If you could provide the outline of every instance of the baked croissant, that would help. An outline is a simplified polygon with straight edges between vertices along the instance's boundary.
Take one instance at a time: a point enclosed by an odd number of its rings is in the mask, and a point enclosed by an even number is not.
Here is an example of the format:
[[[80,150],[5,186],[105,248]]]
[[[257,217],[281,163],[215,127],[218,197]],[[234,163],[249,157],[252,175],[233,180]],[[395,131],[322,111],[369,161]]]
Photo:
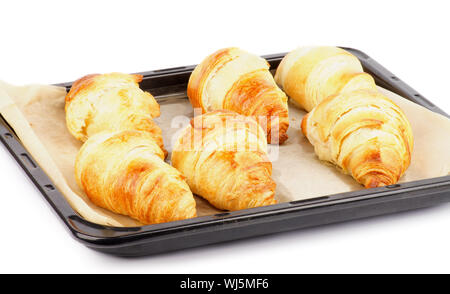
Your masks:
[[[303,118],[301,126],[303,132],[314,147],[319,159],[330,162],[341,168],[343,172],[350,175],[367,188],[377,187],[396,183],[409,166],[413,147],[413,136],[410,124],[400,108],[386,97],[377,91],[363,89],[344,93],[334,96],[330,96],[321,102]]]
[[[377,89],[374,80],[369,74],[364,73],[360,62],[354,55],[342,49],[335,47],[301,47],[287,54],[282,60],[276,72],[275,77],[277,83],[291,99],[308,112],[312,110],[316,105],[329,96],[344,92],[349,92],[358,89]]]
[[[209,56],[198,65],[190,76],[187,93],[191,104],[196,108],[201,108],[203,113],[210,111],[224,109],[234,111],[245,116],[254,116],[266,132],[268,143],[283,143],[288,137],[286,133],[289,125],[287,98],[283,91],[278,88],[269,70],[269,65],[265,59],[236,48],[226,48],[218,51]]]
[[[115,132],[103,132],[92,136],[84,143],[77,156],[75,166],[75,174],[78,185],[83,188],[89,198],[94,204],[120,214],[127,215],[138,220],[144,224],[153,224],[191,218],[196,216],[196,203],[190,190],[180,173],[174,168],[163,161],[164,155],[150,133],[132,130]]]
[[[172,156],[172,163],[185,177],[192,192],[204,198],[217,208],[227,210],[236,210],[267,205],[276,203],[274,196],[276,184],[271,178],[272,166],[266,155],[267,144],[265,133],[254,119],[230,111],[222,110],[207,113],[193,118],[188,126],[184,129],[174,145]]]
[[[122,130],[138,130],[148,132],[152,135],[165,154],[167,154],[164,148],[161,129],[154,123],[153,118],[158,117],[160,113],[159,105],[151,94],[140,89],[138,84],[142,79],[142,75],[117,73],[112,73],[108,74],[94,74],[88,75],[74,82],[69,92],[66,96],[66,102],[65,106],[66,114],[66,122],[69,130],[78,140],[85,141],[91,136],[100,132],[107,131],[111,132]]]

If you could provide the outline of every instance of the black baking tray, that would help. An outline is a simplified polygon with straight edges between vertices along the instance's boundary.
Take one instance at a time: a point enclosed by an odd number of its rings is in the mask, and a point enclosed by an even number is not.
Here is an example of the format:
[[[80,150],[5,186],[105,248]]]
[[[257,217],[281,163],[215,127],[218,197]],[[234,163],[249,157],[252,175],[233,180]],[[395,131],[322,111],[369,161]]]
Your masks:
[[[428,179],[357,191],[283,203],[262,207],[222,213],[173,222],[137,227],[113,227],[96,224],[86,220],[73,210],[64,197],[27,151],[2,117],[0,125],[0,139],[41,192],[44,197],[50,204],[75,238],[90,248],[106,253],[123,256],[140,256],[267,234],[339,222],[436,205],[450,200],[450,176]],[[359,58],[366,72],[374,77],[377,84],[435,112],[449,116],[366,54],[358,50],[342,47]],[[189,77],[195,66],[184,66],[175,68],[142,72],[143,80],[140,85],[142,89],[150,91],[157,100],[175,94],[185,93]],[[276,69],[285,53],[263,56],[270,64],[272,70]],[[64,83],[59,85],[70,89],[72,83]]]

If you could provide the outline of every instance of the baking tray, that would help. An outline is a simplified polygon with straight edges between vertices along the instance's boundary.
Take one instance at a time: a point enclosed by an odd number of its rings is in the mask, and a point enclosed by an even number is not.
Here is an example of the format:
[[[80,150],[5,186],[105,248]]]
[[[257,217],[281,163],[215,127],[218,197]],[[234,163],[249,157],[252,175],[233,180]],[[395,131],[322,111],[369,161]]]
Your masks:
[[[123,256],[140,256],[267,234],[333,223],[431,206],[450,201],[450,176],[421,180],[375,188],[288,202],[267,206],[223,213],[184,220],[138,227],[113,227],[100,225],[87,221],[75,212],[45,173],[26,150],[2,116],[0,123],[0,139],[40,191],[75,238],[90,248],[106,253]],[[143,75],[143,80],[140,84],[141,89],[150,91],[158,101],[172,96],[185,99],[188,79],[195,66],[185,66],[139,73]],[[359,58],[366,72],[375,78],[377,84],[437,113],[449,116],[366,54],[356,49],[342,47]],[[271,64],[271,71],[276,69],[285,53],[262,56]],[[57,84],[70,89],[71,83]]]

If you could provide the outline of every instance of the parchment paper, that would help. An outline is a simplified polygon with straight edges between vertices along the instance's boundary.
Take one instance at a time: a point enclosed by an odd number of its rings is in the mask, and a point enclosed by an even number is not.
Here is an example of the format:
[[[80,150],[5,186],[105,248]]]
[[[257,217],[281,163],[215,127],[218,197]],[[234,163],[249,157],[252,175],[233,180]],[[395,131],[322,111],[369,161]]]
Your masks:
[[[82,143],[73,138],[66,128],[64,106],[65,88],[45,85],[13,86],[0,81],[0,112],[16,133],[23,144],[37,162],[42,167],[65,197],[74,210],[88,220],[100,224],[116,226],[134,226],[142,224],[130,218],[110,212],[91,203],[84,193],[76,184],[74,174],[74,163],[76,155]],[[289,140],[277,150],[275,146],[269,146],[269,155],[273,164],[273,178],[277,184],[276,197],[279,202],[298,200],[363,189],[352,177],[342,174],[332,165],[319,161],[312,146],[300,131],[300,123],[305,112],[289,104],[290,126],[288,132]],[[448,175],[450,171],[450,120],[443,116],[432,112],[380,87],[379,89],[401,107],[411,123],[415,141],[411,165],[399,182],[404,182]],[[170,153],[176,134],[193,116],[193,110],[187,99],[179,96],[167,97],[158,101],[161,106],[161,117],[155,120],[162,128],[165,146]],[[200,197],[196,197],[198,215],[201,216],[220,212]]]

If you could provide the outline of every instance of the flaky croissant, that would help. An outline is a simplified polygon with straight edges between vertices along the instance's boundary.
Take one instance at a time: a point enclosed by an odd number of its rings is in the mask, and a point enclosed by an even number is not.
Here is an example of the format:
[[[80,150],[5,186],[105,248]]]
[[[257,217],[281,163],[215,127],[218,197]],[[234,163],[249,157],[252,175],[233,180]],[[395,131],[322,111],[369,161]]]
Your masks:
[[[210,112],[193,118],[187,128],[183,130],[176,142],[172,154],[172,163],[184,176],[193,193],[203,197],[216,207],[220,209],[231,210],[236,210],[272,204],[276,203],[274,196],[276,184],[271,178],[272,166],[266,155],[267,143],[265,133],[254,119],[229,111],[223,110]]]
[[[330,162],[341,168],[344,173],[349,174],[367,188],[377,187],[396,183],[409,166],[413,147],[413,136],[410,124],[400,108],[385,96],[376,91],[364,89],[344,93],[334,96],[330,96],[321,102],[309,113],[303,118],[301,126],[303,132],[314,147],[319,159]]]
[[[167,154],[164,148],[161,130],[154,122],[153,118],[158,117],[160,113],[159,105],[151,94],[140,89],[138,84],[142,79],[142,75],[117,73],[112,73],[108,74],[94,74],[88,75],[74,82],[69,92],[66,96],[66,102],[65,106],[66,114],[66,123],[69,130],[78,140],[85,141],[91,136],[100,132],[107,131],[111,132],[122,130],[138,130],[148,132],[152,135],[162,150]]]
[[[140,131],[126,130],[111,133],[107,132],[99,133],[90,137],[83,145],[77,156],[75,166],[75,173],[78,184],[94,204],[120,214],[127,215],[145,224],[160,223],[196,217],[196,203],[190,190],[180,173],[174,168],[163,161],[164,154],[149,133]]]
[[[287,138],[286,132],[289,125],[287,98],[283,91],[278,88],[269,70],[269,65],[265,59],[236,48],[226,48],[218,51],[209,56],[198,65],[190,76],[187,93],[191,104],[197,108],[201,108],[203,113],[210,111],[223,109],[231,110],[243,115],[255,117],[266,132],[268,143],[283,143]]]
[[[312,110],[316,105],[329,96],[344,92],[349,92],[358,89],[377,89],[374,80],[369,74],[364,73],[360,62],[354,55],[342,49],[335,47],[301,47],[289,53],[284,57],[276,71],[275,78],[277,83],[291,99],[308,112]]]

